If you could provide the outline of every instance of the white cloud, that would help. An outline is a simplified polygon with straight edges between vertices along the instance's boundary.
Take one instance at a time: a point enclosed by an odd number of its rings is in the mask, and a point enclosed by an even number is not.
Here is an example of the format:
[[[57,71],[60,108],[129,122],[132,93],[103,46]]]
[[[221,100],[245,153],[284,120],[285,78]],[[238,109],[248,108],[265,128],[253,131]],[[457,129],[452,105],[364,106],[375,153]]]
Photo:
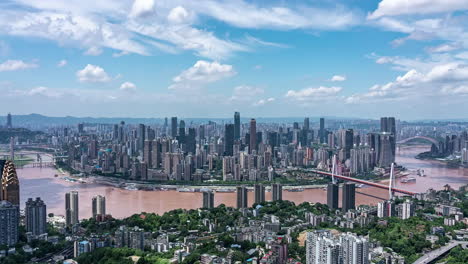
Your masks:
[[[168,21],[172,23],[179,24],[187,23],[191,21],[191,15],[185,8],[181,6],[177,6],[170,11],[167,17]]]
[[[57,63],[57,67],[63,67],[67,65],[67,60],[63,60],[65,59],[61,60]]]
[[[189,89],[198,88],[203,85],[221,80],[235,75],[236,73],[233,68],[232,65],[222,64],[218,62],[210,62],[202,60],[198,60],[194,65],[173,78],[173,83],[168,89]]]
[[[234,87],[232,96],[230,97],[230,101],[250,101],[256,97],[256,96],[264,94],[264,89],[257,87],[245,85]]]
[[[34,63],[28,63],[21,60],[8,60],[0,64],[0,72],[9,71],[14,71],[27,69],[36,68],[38,67],[38,65]]]
[[[375,85],[370,88],[368,92],[361,94],[356,94],[346,98],[346,103],[351,103],[374,102],[392,100],[402,100],[407,99],[420,100],[424,97],[437,96],[451,94],[462,94],[466,92],[466,83],[468,80],[468,64],[453,62],[449,63],[436,65],[429,70],[419,71],[414,69],[410,70],[403,75],[398,77],[393,81],[383,85]],[[439,98],[433,100],[441,100],[440,96]]]
[[[130,82],[125,82],[121,84],[120,89],[120,90],[125,91],[136,91],[136,87],[137,88],[135,84]]]
[[[334,97],[343,89],[340,87],[329,87],[319,86],[321,87],[315,88],[311,87],[300,90],[290,90],[284,95],[288,98],[299,101],[306,101],[321,100],[332,97]]]
[[[86,55],[92,56],[96,56],[101,55],[103,51],[102,48],[95,46],[93,46],[89,48],[83,53]],[[123,52],[125,52],[124,50]]]
[[[76,75],[79,81],[82,82],[107,82],[111,80],[111,79],[104,69],[98,66],[87,64],[84,69],[77,71]]]
[[[33,88],[25,93],[30,96],[32,96],[39,95],[47,97],[56,98],[58,98],[62,96],[62,94],[58,92],[52,90],[48,88],[43,86],[41,86]]]
[[[154,0],[135,0],[132,6],[130,13],[130,17],[135,17],[146,16],[154,12]]]
[[[275,101],[275,100],[276,99],[271,97],[266,99],[261,99],[254,103],[253,105],[256,106],[261,106],[265,105],[269,103],[271,103]]]
[[[334,75],[330,80],[333,82],[341,82],[346,80],[346,76],[340,75]]]
[[[371,14],[369,16],[370,19],[374,19],[379,18],[383,16],[393,16],[413,14],[424,14],[439,13],[450,12],[458,10],[468,10],[468,0],[410,0],[412,1],[404,0],[382,0],[379,4],[377,9]]]

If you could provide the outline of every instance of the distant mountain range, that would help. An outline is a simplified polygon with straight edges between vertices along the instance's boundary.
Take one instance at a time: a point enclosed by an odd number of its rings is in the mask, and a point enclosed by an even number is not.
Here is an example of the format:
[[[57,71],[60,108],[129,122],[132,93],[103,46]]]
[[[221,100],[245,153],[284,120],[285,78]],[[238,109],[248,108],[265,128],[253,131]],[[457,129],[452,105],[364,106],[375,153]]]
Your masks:
[[[29,114],[27,115],[13,115],[12,118],[14,126],[38,127],[47,126],[74,125],[80,123],[97,124],[95,123],[104,124],[116,124],[123,121],[127,124],[137,124],[141,123],[146,124],[160,124],[164,123],[164,118],[140,118],[118,117],[76,117],[72,116],[58,117],[53,117],[36,114]],[[258,123],[267,122],[303,122],[304,117],[270,117],[260,118],[255,117]],[[218,118],[190,118],[178,117],[178,121],[182,119],[189,123],[191,122],[198,123],[211,121],[218,122],[232,122],[234,117]],[[357,118],[337,117],[327,116],[326,120],[367,120]],[[0,125],[6,123],[6,116],[0,116]],[[318,122],[320,117],[310,117],[311,123]],[[252,117],[241,117],[241,122],[247,122]],[[170,117],[168,117],[168,122],[170,123]]]

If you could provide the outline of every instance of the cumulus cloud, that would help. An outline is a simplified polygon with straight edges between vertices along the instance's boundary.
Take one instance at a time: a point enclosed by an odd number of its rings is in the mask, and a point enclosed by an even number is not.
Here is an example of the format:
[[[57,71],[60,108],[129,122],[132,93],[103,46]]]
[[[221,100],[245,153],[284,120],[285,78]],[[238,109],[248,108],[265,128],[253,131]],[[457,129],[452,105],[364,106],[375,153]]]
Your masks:
[[[98,66],[92,65],[93,64],[88,64],[81,70],[77,71],[76,75],[79,81],[82,82],[107,82],[111,80],[111,79],[104,69]]]
[[[210,62],[202,60],[199,60],[191,67],[185,70],[178,75],[173,78],[173,83],[168,89],[186,89],[199,88],[200,86],[234,76],[236,73],[232,65],[224,64],[214,61],[215,62]]]
[[[275,101],[275,98],[270,97],[270,98],[265,99],[261,99],[257,101],[252,105],[256,106],[261,106],[265,105],[269,103],[271,103]]]
[[[57,63],[57,67],[63,67],[67,65],[67,60],[61,60]]]
[[[334,75],[330,80],[333,82],[341,82],[346,80],[346,76],[340,75]]]
[[[130,13],[130,17],[136,17],[145,16],[150,14],[153,13],[154,9],[154,0],[135,0],[132,6]]]
[[[170,11],[167,17],[168,21],[169,21],[172,23],[180,24],[190,22],[191,18],[191,14],[183,7],[181,6],[177,6]]]
[[[309,101],[320,100],[332,97],[334,97],[343,89],[340,87],[327,87],[321,86],[316,88],[312,87],[307,88],[300,90],[289,90],[286,94],[285,96],[290,99],[298,101]]]
[[[89,48],[83,53],[86,55],[92,56],[96,56],[101,55],[103,51],[102,48],[95,46],[93,46]]]
[[[384,16],[393,16],[415,14],[428,14],[437,13],[450,12],[458,10],[468,10],[468,0],[415,0],[411,1],[405,0],[382,0],[379,4],[377,10],[376,10],[368,16],[371,19],[375,19]]]
[[[36,68],[38,67],[38,65],[34,63],[28,63],[21,60],[8,60],[0,64],[0,72],[9,71],[14,71],[27,69]]]
[[[130,92],[136,91],[136,87],[137,88],[135,84],[130,82],[125,82],[121,84],[120,89],[120,90],[125,91],[132,91]]]
[[[397,77],[394,81],[381,85],[375,85],[370,88],[368,92],[361,94],[356,94],[346,98],[346,103],[351,103],[374,102],[392,100],[400,100],[413,98],[419,100],[423,97],[428,96],[435,96],[451,94],[463,94],[467,93],[466,84],[468,80],[468,64],[453,62],[434,66],[429,70],[422,72],[414,69],[410,70],[403,75]]]

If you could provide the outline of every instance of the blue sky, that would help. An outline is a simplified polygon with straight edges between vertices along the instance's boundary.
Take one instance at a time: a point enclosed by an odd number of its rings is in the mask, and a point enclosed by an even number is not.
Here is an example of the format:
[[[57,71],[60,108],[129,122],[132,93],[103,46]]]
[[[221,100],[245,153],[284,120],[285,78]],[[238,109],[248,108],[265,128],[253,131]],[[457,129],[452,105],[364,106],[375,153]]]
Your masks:
[[[226,1],[140,0],[7,0],[0,3],[0,88],[5,100],[0,106],[0,112],[19,114],[37,113],[54,116],[91,116],[160,117],[176,115],[184,117],[226,117],[239,110],[243,116],[262,117],[319,116],[367,117],[374,118],[388,114],[404,119],[467,117],[468,73],[468,0],[427,0],[337,1],[331,0],[287,1],[257,1],[235,0]]]

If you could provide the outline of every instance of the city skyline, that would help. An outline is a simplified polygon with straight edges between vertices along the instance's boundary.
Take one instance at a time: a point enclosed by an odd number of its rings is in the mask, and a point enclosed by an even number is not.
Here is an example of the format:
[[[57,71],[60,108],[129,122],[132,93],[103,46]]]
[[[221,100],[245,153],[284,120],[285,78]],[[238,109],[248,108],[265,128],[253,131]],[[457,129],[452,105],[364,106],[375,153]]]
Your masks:
[[[468,73],[466,1],[422,1],[419,5],[405,1],[326,1],[285,3],[280,1],[198,1],[196,5],[189,1],[163,1],[143,0],[96,3],[89,1],[70,1],[66,6],[57,1],[6,0],[0,4],[3,11],[0,17],[0,89],[6,98],[0,111],[21,114],[37,113],[53,116],[108,116],[149,117],[156,116],[211,117],[230,116],[233,111],[240,111],[245,116],[283,117],[302,116],[307,112],[319,116],[340,116],[376,118],[389,115],[408,120],[417,119],[465,118]]]

